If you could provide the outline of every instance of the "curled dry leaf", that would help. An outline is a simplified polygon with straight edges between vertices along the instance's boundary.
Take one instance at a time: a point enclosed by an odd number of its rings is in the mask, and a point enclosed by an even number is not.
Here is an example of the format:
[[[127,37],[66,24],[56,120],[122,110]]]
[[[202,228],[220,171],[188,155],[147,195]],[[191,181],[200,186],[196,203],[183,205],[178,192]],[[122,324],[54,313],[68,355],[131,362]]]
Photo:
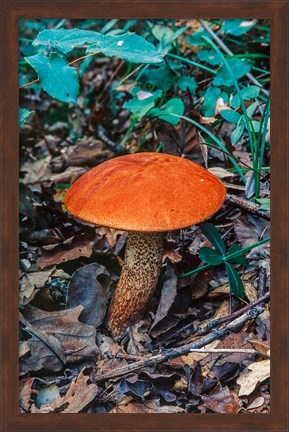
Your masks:
[[[145,413],[171,413],[184,412],[183,408],[175,406],[160,406],[159,402],[156,398],[156,400],[147,401],[145,404],[141,403],[133,402],[126,404],[121,404],[116,407],[109,412],[111,413],[136,413],[140,414]]]
[[[36,293],[35,288],[43,288],[45,284],[56,268],[53,268],[46,271],[42,271],[29,273],[24,274],[20,281],[19,301],[20,305],[27,305],[34,297]]]
[[[34,371],[43,368],[50,370],[57,371],[61,369],[66,362],[76,362],[86,360],[95,360],[98,355],[98,349],[95,343],[96,331],[93,326],[80,323],[78,318],[83,309],[83,306],[79,306],[73,309],[51,312],[44,311],[31,307],[27,307],[23,314],[25,318],[23,322],[24,328],[33,337],[24,342],[30,347],[30,356],[25,355],[21,363],[22,367],[21,370]]]
[[[80,373],[75,381],[72,382],[67,392],[63,397],[59,396],[50,404],[46,404],[37,409],[35,405],[31,408],[31,413],[50,413],[54,412],[69,413],[78,413],[95,398],[97,391],[97,386],[89,381],[89,369],[84,368]]]
[[[109,150],[107,150],[104,143],[91,137],[85,141],[79,143],[73,147],[65,162],[65,166],[88,166],[92,167],[114,156],[114,153]]]
[[[182,261],[182,255],[176,250],[170,250],[168,249],[164,251],[163,256],[163,263],[167,257],[171,262],[176,263]]]
[[[168,312],[174,301],[177,294],[177,277],[173,268],[171,265],[168,265],[167,270],[167,278],[164,283],[162,288],[161,297],[156,314],[154,321],[152,325],[152,329],[164,318],[167,316]]]
[[[211,167],[213,168],[209,168],[208,171],[215,175],[217,177],[221,179],[221,178],[234,177],[235,174],[221,167]]]
[[[48,246],[42,249],[42,253],[40,258],[38,264],[40,268],[44,268],[79,258],[81,256],[90,257],[92,253],[94,242],[95,237],[93,234],[83,233],[84,234],[77,235],[66,240],[61,244],[53,246]]]
[[[238,394],[240,396],[245,396],[251,394],[255,389],[257,385],[265,380],[270,377],[270,359],[265,359],[267,360],[262,360],[254,363],[248,366],[248,370],[243,371],[237,380],[237,384],[239,384],[240,388]]]
[[[35,378],[27,378],[29,379],[24,379],[19,382],[19,406],[27,412],[29,410],[32,403],[31,396],[33,392],[32,388]]]
[[[218,389],[212,393],[208,396],[203,396],[202,398],[206,406],[211,410],[217,413],[238,413],[241,407],[241,402],[238,398],[235,393],[229,391],[229,390],[226,386],[221,390]]]
[[[67,308],[73,308],[82,305],[83,309],[79,317],[80,322],[98,327],[102,323],[106,313],[106,304],[111,280],[109,272],[100,264],[96,263],[92,263],[78,269],[73,275],[69,284],[66,304]]]

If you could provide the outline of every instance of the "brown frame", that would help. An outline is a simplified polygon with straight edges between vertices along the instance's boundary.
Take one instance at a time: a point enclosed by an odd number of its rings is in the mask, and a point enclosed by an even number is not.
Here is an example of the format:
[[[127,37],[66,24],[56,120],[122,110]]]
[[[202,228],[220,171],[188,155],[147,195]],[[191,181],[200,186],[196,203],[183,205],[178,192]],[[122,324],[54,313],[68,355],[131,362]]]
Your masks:
[[[229,1],[157,0],[108,0],[98,1],[46,0],[45,2],[33,0],[2,0],[2,87],[1,110],[2,130],[1,151],[2,168],[1,175],[2,233],[1,237],[2,249],[2,310],[1,314],[3,351],[2,356],[2,431],[94,431],[98,430],[141,431],[157,430],[162,431],[202,431],[206,430],[223,431],[288,431],[288,277],[288,201],[289,195],[288,184],[288,71],[288,1],[243,1],[233,0]],[[155,18],[159,17],[178,18],[200,17],[205,18],[270,18],[272,27],[271,61],[272,77],[271,97],[272,103],[271,127],[272,135],[272,225],[271,258],[272,274],[271,280],[272,294],[271,304],[272,316],[272,370],[271,383],[272,409],[270,414],[228,414],[224,415],[216,414],[187,415],[173,414],[79,414],[27,415],[18,413],[18,321],[17,317],[18,301],[18,128],[17,120],[18,102],[18,18],[72,17],[77,18],[99,17],[108,18]]]

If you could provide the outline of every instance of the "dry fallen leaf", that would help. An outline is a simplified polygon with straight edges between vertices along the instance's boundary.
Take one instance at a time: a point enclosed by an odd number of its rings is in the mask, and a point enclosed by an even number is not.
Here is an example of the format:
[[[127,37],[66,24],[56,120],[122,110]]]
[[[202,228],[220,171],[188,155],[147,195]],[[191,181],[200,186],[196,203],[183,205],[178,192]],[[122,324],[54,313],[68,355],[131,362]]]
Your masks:
[[[31,413],[49,413],[53,412],[70,413],[77,413],[81,411],[85,406],[93,400],[96,395],[97,391],[97,385],[89,383],[89,375],[87,375],[87,368],[83,368],[75,381],[72,382],[66,394],[62,397],[57,397],[51,404],[47,404],[43,405],[38,409],[34,404],[31,408]]]
[[[160,406],[158,402],[159,401],[146,401],[145,403],[141,403],[133,402],[126,404],[120,404],[109,412],[110,413],[136,413],[140,414],[145,413],[171,413],[184,412],[184,409],[176,406]]]
[[[191,367],[194,367],[196,363],[202,360],[210,354],[208,353],[197,352],[193,352],[185,356],[181,356],[181,358],[183,362]],[[213,349],[217,347],[220,341],[218,340],[216,340],[211,343],[204,346],[203,349]]]
[[[267,360],[262,360],[249,365],[247,370],[243,371],[237,380],[237,384],[239,384],[240,388],[238,394],[240,396],[245,396],[251,394],[255,389],[257,385],[265,380],[270,377],[270,359],[265,359]]]
[[[31,396],[32,392],[33,394],[32,386],[34,382],[35,378],[29,378],[27,379],[21,380],[19,383],[19,406],[26,411],[28,411],[32,403]]]
[[[95,343],[96,332],[95,327],[81,323],[78,318],[83,309],[83,305],[72,309],[50,312],[43,311],[32,307],[27,307],[23,313],[25,320],[22,320],[26,330],[32,337],[26,341],[31,351],[30,356],[23,357],[21,364],[21,371],[27,371],[38,370],[42,368],[57,371],[61,369],[66,362],[74,362],[86,360],[95,360],[98,355],[98,348]]]
[[[215,391],[208,396],[203,396],[202,398],[208,408],[213,411],[217,413],[238,413],[241,407],[241,402],[238,398],[234,393],[229,391],[230,390],[226,387],[221,390]]]
[[[68,289],[66,305],[67,308],[73,308],[82,305],[84,308],[79,317],[79,320],[83,323],[92,325],[96,327],[102,323],[106,313],[108,292],[109,290],[111,280],[109,272],[105,268],[105,267],[98,263],[91,263],[76,270],[71,279]]]
[[[35,288],[43,288],[45,284],[54,271],[55,267],[46,271],[33,272],[24,274],[20,281],[19,301],[20,305],[27,305],[34,297],[36,293]]]
[[[92,253],[95,237],[94,235],[86,233],[77,235],[66,240],[61,244],[43,247],[41,256],[38,262],[39,268],[44,268],[79,258],[81,256],[90,257]]]
[[[167,316],[168,312],[174,301],[177,294],[177,277],[172,266],[168,264],[167,269],[167,278],[164,283],[162,288],[161,297],[156,314],[154,321],[151,327],[152,330],[161,320]],[[152,336],[155,333],[152,331]]]

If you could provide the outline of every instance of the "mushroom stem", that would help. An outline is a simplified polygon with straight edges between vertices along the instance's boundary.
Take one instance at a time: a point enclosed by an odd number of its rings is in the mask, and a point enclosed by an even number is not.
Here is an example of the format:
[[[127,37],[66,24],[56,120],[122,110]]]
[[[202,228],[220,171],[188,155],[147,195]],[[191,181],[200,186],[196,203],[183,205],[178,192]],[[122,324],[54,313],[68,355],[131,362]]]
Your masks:
[[[111,303],[109,315],[109,321],[112,332],[114,336],[119,336],[125,329],[129,323],[135,322],[140,319],[152,297],[156,287],[161,267],[163,248],[163,233],[129,232],[125,253],[125,257],[120,278]]]

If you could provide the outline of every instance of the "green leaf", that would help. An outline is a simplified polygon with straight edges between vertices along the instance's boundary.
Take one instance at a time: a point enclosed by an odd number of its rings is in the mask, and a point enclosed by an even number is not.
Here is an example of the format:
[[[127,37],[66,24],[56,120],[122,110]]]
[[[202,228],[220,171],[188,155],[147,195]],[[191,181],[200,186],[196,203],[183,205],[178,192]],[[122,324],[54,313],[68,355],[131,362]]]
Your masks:
[[[77,98],[79,90],[79,85],[77,72],[75,68],[68,66],[66,61],[61,57],[54,55],[48,57],[42,54],[38,54],[30,57],[25,57],[25,60],[34,68],[38,75],[40,83],[45,91],[54,98],[64,102],[72,102],[77,105]]]
[[[242,77],[251,70],[251,64],[250,64],[244,59],[240,59],[236,58],[238,59],[232,59],[228,60],[228,63],[232,72],[232,73],[237,80]],[[212,83],[216,86],[224,86],[229,87],[235,84],[225,65],[223,64],[217,72],[217,73]]]
[[[137,86],[132,89],[130,93],[132,94],[133,98],[127,102],[124,103],[123,107],[128,109],[135,115],[140,118],[142,117],[150,110],[155,106],[155,101],[162,96],[162,91],[158,90],[154,92],[150,92],[142,90],[141,87]]]
[[[171,98],[165,105],[163,109],[155,108],[150,111],[149,114],[156,116],[174,125],[178,123],[180,119],[174,116],[173,116],[169,114],[183,115],[185,109],[184,104],[182,100],[178,98]]]
[[[196,89],[197,87],[197,83],[194,77],[188,76],[182,76],[178,78],[176,84],[181,90],[185,92],[187,89],[188,88],[191,93],[191,94],[195,94]]]
[[[102,36],[94,47],[88,47],[86,52],[89,53],[100,51],[107,56],[115,56],[133,63],[146,63],[151,64],[163,62],[163,59],[161,55],[154,45],[148,42],[142,37],[128,31],[127,33],[119,35],[102,35]]]
[[[220,115],[227,121],[231,123],[237,124],[239,121],[241,117],[241,115],[237,112],[233,110],[229,109],[225,109],[220,111]]]
[[[249,31],[256,24],[256,20],[233,19],[232,19],[228,19],[227,21],[226,19],[222,27],[222,31],[226,34],[230,34],[235,36],[239,36]]]
[[[229,249],[227,255],[234,254],[232,253],[240,252],[240,255],[239,255],[234,256],[236,257],[228,258],[229,261],[246,266],[248,265],[248,261],[247,260],[244,256],[242,250],[241,245],[237,243],[234,243]]]
[[[166,55],[171,48],[172,46],[172,42],[185,32],[187,28],[185,26],[180,28],[174,32],[166,25],[157,25],[152,27],[152,32],[156,39],[160,41],[158,48],[162,55]]]
[[[202,47],[206,46],[206,42],[202,39],[202,36],[205,36],[211,39],[211,37],[203,27],[201,26],[192,34],[188,37],[188,41],[190,45],[195,46]]]
[[[243,123],[240,123],[234,130],[231,135],[231,141],[233,145],[236,145],[241,138],[244,131],[245,127]]]
[[[213,117],[215,113],[215,108],[216,102],[221,93],[220,89],[216,87],[211,86],[210,85],[205,92],[204,97],[203,110],[204,108],[204,116],[209,117]]]
[[[218,265],[223,263],[223,259],[221,255],[215,250],[211,248],[207,247],[201,247],[199,251],[199,258],[203,261],[211,265]]]
[[[258,96],[260,92],[260,88],[256,86],[248,86],[239,91],[241,95],[243,100],[251,100],[257,97],[259,97]],[[235,94],[232,99],[231,103],[231,107],[234,109],[238,109],[240,106],[241,105],[240,100],[238,94]]]
[[[249,106],[246,110],[247,115],[250,119],[252,117],[259,103],[258,102],[257,100],[256,102],[255,102]]]
[[[70,30],[67,30],[62,28],[62,29],[45,30],[39,33],[36,39],[34,40],[33,45],[53,46],[57,50],[65,54],[73,50],[76,46],[80,46],[90,44],[96,44],[102,36],[101,34],[93,31],[84,30],[75,28]]]
[[[226,249],[225,244],[218,231],[213,224],[209,223],[201,223],[199,226],[202,232],[212,244],[219,253],[223,256],[225,256],[225,253]]]
[[[170,89],[171,85],[172,85],[173,79],[172,75],[166,63],[165,63],[153,68],[151,68],[147,70],[142,74],[141,81],[144,82],[154,85],[158,88],[166,92]]]
[[[251,122],[255,133],[259,133],[261,128],[261,122],[254,120],[251,121]]]
[[[219,65],[221,62],[220,56],[213,50],[202,49],[197,52],[197,57],[202,61],[204,61],[214,66],[217,65]]]
[[[257,202],[260,206],[260,210],[270,211],[270,198],[260,198],[255,200],[257,201]]]
[[[229,283],[231,291],[233,295],[239,298],[244,298],[245,296],[245,291],[243,283],[238,273],[234,267],[230,264],[227,262],[225,262],[225,265]]]
[[[24,124],[26,120],[34,111],[30,111],[26,109],[22,108],[19,108],[19,113],[18,118],[19,124],[19,128],[21,128]]]

